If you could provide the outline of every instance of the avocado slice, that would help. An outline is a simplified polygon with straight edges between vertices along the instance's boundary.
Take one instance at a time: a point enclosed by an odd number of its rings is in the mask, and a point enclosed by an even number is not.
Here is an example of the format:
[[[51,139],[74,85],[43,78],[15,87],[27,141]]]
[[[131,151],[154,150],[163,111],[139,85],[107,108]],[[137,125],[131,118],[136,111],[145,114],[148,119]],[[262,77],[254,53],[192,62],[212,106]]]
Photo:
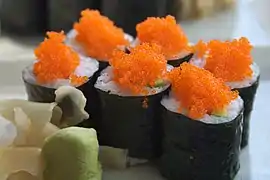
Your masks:
[[[162,87],[166,85],[166,82],[162,79],[158,79],[155,83],[154,87]]]

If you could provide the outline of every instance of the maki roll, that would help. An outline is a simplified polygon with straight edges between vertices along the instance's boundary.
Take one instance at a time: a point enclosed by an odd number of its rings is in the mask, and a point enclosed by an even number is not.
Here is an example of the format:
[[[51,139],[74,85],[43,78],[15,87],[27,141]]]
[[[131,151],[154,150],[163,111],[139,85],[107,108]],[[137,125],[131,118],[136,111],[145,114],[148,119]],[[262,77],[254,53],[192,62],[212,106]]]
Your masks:
[[[137,34],[137,38],[135,44],[142,42],[152,43],[156,43],[162,47],[162,51],[167,59],[169,64],[175,67],[179,66],[182,63],[189,60],[193,55],[191,49],[189,45],[188,39],[184,32],[173,16],[168,15],[164,18],[157,18],[151,17],[140,23],[136,26]]]
[[[81,90],[87,99],[92,99],[87,102],[86,107],[86,111],[91,115],[89,116],[94,116],[97,108],[95,103],[94,84],[92,77],[94,73],[98,70],[98,62],[90,58],[78,55],[73,49],[68,46],[64,44],[65,37],[64,32],[59,33],[55,32],[47,32],[48,37],[35,49],[35,55],[37,60],[31,65],[25,68],[22,73],[22,78],[24,82],[29,101],[50,103],[55,101],[55,91],[58,87],[63,86],[72,86],[77,88]]]
[[[197,54],[195,59],[191,60],[191,63],[204,68],[214,74],[215,77],[223,79],[227,85],[234,89],[238,90],[240,95],[244,101],[244,122],[242,139],[241,146],[243,148],[248,145],[249,133],[250,126],[249,128],[251,113],[253,108],[253,104],[259,83],[260,75],[259,67],[257,65],[253,60],[251,54],[252,47],[249,42],[247,38],[242,37],[242,38],[224,42],[216,40],[213,40],[207,43],[201,41],[196,45],[197,49]]]
[[[110,60],[110,66],[103,70],[97,80],[95,86],[101,100],[101,109],[102,117],[99,122],[98,126],[99,140],[100,145],[126,150],[127,158],[146,161],[150,159],[155,158],[160,155],[160,141],[161,137],[160,124],[160,101],[162,97],[168,90],[169,84],[166,80],[167,67],[166,60],[161,52],[161,48],[155,44],[151,45],[146,43],[137,46],[131,49],[129,54],[119,50],[116,50]]]
[[[74,27],[67,36],[68,37],[66,43],[74,48],[79,54],[83,54],[85,56],[93,58],[98,60],[100,64],[99,70],[101,71],[109,65],[108,60],[111,56],[114,49],[119,48],[123,48],[129,44],[129,41],[133,41],[132,37],[124,33],[123,30],[115,26],[111,20],[104,16],[102,16],[98,10],[91,10],[87,9],[82,11],[80,21],[74,24]]]
[[[240,146],[242,127],[242,119],[243,101],[239,96],[237,91],[231,91],[229,87],[225,85],[223,81],[214,77],[209,71],[199,68],[188,63],[184,63],[179,67],[174,69],[168,74],[172,89],[169,96],[165,96],[160,103],[163,105],[162,113],[163,133],[163,154],[161,158],[160,169],[161,173],[170,180],[233,180],[240,167],[239,162]]]

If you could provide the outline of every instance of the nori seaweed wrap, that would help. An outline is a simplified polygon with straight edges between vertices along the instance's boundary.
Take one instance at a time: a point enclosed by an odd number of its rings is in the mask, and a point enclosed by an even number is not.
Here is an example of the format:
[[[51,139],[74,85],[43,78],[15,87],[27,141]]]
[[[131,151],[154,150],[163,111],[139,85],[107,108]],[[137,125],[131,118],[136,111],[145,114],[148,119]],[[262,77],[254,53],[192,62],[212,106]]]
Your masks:
[[[165,79],[168,69],[165,58],[162,54],[160,46],[147,44],[142,44],[131,49],[129,54],[119,50],[115,51],[110,61],[111,66],[102,71],[95,85],[101,101],[101,118],[98,125],[98,130],[99,142],[101,146],[107,146],[126,150],[127,154],[127,158],[143,160],[149,160],[158,157],[160,154],[161,147],[160,110],[161,106],[160,101],[163,95],[167,93],[170,84]]]
[[[174,67],[179,67],[182,63],[186,62],[190,62],[188,61],[193,57],[193,53],[190,54],[184,57],[180,57],[172,60],[173,59],[169,60],[168,59],[168,64],[172,65]]]
[[[207,43],[200,41],[194,48],[196,52],[195,58],[190,61],[193,64],[197,66],[202,67],[211,72],[217,77],[223,79],[226,83],[232,89],[238,90],[240,95],[244,101],[244,109],[243,132],[242,136],[241,147],[243,148],[248,145],[249,133],[249,128],[251,114],[255,97],[259,83],[260,76],[260,72],[259,68],[252,58],[251,53],[252,47],[249,42],[246,38],[242,37],[242,38],[224,42],[213,40]]]
[[[250,127],[251,114],[253,109],[253,106],[257,90],[257,89],[259,85],[260,76],[258,74],[256,81],[254,82],[249,86],[241,88],[234,88],[239,91],[239,95],[241,96],[244,101],[244,110],[243,117],[244,115],[243,128],[244,126],[242,136],[241,147],[243,148],[247,146],[249,141]]]
[[[76,87],[81,90],[88,101],[87,102],[85,109],[90,115],[90,119],[94,119],[98,114],[98,101],[96,92],[94,88],[93,74],[98,70],[98,61],[78,55],[74,50],[67,46],[63,43],[65,36],[63,32],[59,33],[53,32],[48,33],[48,39],[46,38],[35,50],[35,54],[37,61],[23,70],[22,76],[25,86],[28,97],[28,100],[36,102],[45,102],[47,103],[54,102],[55,98],[55,91],[58,87],[66,85]],[[90,126],[90,121],[85,121],[82,125],[96,128],[92,120]],[[61,105],[65,106],[64,104]]]
[[[179,68],[176,68],[169,73],[169,78],[171,81],[172,90],[169,96],[163,98],[161,102],[163,106],[162,111],[163,143],[163,154],[160,160],[159,168],[162,175],[169,180],[233,180],[237,173],[240,167],[239,160],[242,129],[242,121],[243,101],[236,91],[231,91],[229,87],[224,84],[220,79],[216,79],[210,72],[184,62]]]
[[[164,18],[157,18],[151,17],[140,23],[136,26],[137,34],[137,40],[132,44],[138,44],[142,42],[155,43],[161,46],[164,54],[170,65],[177,67],[183,62],[187,62],[191,59],[193,55],[192,50],[187,37],[182,29],[173,16],[168,15]]]
[[[73,29],[68,33],[66,43],[74,48],[79,54],[99,60],[99,72],[109,66],[108,60],[111,56],[114,49],[118,48],[121,49],[125,49],[125,47],[129,45],[129,43],[133,41],[133,37],[127,34],[125,34],[121,28],[116,27],[112,21],[106,17],[101,15],[99,11],[86,9],[81,12],[81,17],[79,22],[75,23]]]

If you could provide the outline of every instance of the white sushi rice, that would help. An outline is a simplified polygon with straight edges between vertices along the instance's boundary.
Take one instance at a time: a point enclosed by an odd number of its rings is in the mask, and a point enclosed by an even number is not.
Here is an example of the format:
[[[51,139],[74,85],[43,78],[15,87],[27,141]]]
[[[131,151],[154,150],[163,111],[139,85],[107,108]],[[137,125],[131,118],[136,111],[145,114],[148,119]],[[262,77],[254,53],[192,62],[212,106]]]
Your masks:
[[[231,87],[231,89],[240,88],[249,87],[253,85],[257,80],[260,74],[260,70],[258,66],[254,61],[253,64],[250,65],[250,67],[253,73],[252,72],[252,76],[247,78],[242,81],[234,82],[230,82],[226,83],[227,85]]]
[[[252,71],[253,72],[251,77],[247,77],[247,78],[241,81],[229,82],[225,83],[232,89],[239,88],[249,87],[255,83],[258,78],[260,74],[260,70],[258,66],[254,61],[250,66],[250,67]],[[193,58],[192,60],[191,58],[190,64],[194,65],[200,68],[203,68],[205,65],[205,59]]]
[[[86,53],[82,47],[76,40],[75,38],[77,35],[78,34],[76,30],[73,29],[68,32],[70,33],[67,33],[66,37],[65,44],[71,47],[80,54],[84,56],[87,56]],[[125,32],[124,38],[130,42],[131,44],[134,40],[134,38],[130,35],[126,33]],[[122,46],[118,47],[121,49],[124,49],[124,47]]]
[[[206,114],[205,116],[200,119],[196,119],[207,124],[217,124],[229,122],[235,119],[243,109],[243,101],[239,95],[238,98],[232,101],[227,107],[227,113],[228,113],[226,117],[223,117],[211,115]],[[179,113],[178,109],[179,109],[181,102],[177,101],[173,96],[171,93],[170,96],[163,97],[161,104],[168,110],[172,112]]]
[[[191,64],[195,66],[200,68],[204,68],[204,67],[206,63],[206,61],[204,59],[198,58],[195,56],[188,62]]]
[[[77,67],[74,73],[75,75],[80,76],[92,77],[94,73],[98,70],[99,66],[99,62],[94,59],[82,56],[80,56],[80,63]],[[33,65],[25,69],[24,70],[23,75],[25,80],[29,83],[33,84],[37,84],[36,78],[34,74],[33,73]],[[60,87],[61,86],[67,86],[71,85],[69,79],[60,79],[48,84],[43,84],[43,86],[56,89]],[[36,63],[35,61],[34,63]]]
[[[101,72],[101,75],[99,76],[95,85],[96,88],[101,90],[110,94],[113,94],[121,96],[141,96],[139,95],[135,95],[128,91],[125,91],[119,87],[115,81],[113,81],[113,70],[111,66],[109,66]],[[149,93],[149,95],[152,95],[154,89],[155,94],[159,93],[163,91],[169,87],[169,84],[163,87],[150,88],[146,87],[146,89]],[[168,65],[167,68],[168,71],[172,70],[173,68],[172,66]]]
[[[169,72],[173,70],[175,68],[171,65],[167,64],[167,71]]]

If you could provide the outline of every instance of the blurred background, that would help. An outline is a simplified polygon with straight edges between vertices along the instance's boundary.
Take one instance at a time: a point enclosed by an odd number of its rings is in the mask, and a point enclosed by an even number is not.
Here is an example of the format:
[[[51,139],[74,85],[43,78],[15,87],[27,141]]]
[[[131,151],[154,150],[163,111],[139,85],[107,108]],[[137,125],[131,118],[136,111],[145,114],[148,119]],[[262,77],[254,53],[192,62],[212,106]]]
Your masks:
[[[175,16],[187,34],[191,42],[196,42],[200,39],[206,40],[213,39],[220,39],[224,40],[242,36],[247,36],[255,46],[270,46],[270,25],[269,14],[270,0],[0,0],[0,18],[1,26],[0,49],[0,59],[4,59],[25,58],[32,58],[32,53],[33,47],[43,39],[44,35],[47,30],[53,30],[58,31],[63,30],[67,33],[72,27],[74,22],[78,20],[81,10],[88,8],[97,9],[114,21],[116,25],[121,26],[126,32],[136,36],[135,25],[150,16],[162,16],[170,14]]]

